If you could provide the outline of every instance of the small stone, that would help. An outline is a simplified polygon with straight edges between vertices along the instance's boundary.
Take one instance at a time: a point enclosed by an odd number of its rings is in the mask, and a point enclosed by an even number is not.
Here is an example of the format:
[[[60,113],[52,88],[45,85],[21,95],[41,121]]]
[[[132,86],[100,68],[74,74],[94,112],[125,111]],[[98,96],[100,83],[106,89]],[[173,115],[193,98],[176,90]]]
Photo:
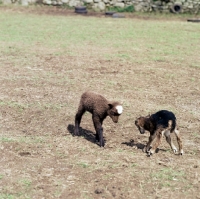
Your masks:
[[[1,2],[5,5],[7,5],[12,4],[12,1],[10,0],[4,0]]]
[[[124,8],[125,6],[125,4],[121,2],[118,2],[116,3],[115,4],[116,7]]]
[[[93,3],[93,0],[85,0],[82,2],[89,3]]]
[[[51,0],[43,0],[43,4],[51,5],[52,4]]]
[[[111,16],[114,18],[125,18],[125,15],[121,13],[115,13]]]
[[[70,1],[68,0],[62,0],[63,1],[61,2],[66,4]]]
[[[96,194],[100,194],[104,192],[104,190],[99,188],[98,187],[95,191]]]
[[[105,3],[103,2],[99,2],[98,4],[98,8],[101,10],[105,10]]]

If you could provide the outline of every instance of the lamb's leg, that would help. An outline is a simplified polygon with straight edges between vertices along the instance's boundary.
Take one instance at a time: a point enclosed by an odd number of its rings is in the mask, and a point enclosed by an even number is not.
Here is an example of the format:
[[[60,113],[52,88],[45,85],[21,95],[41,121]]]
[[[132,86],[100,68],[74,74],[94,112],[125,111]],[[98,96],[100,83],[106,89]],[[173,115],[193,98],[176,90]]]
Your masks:
[[[96,131],[95,138],[98,143],[100,141],[98,132],[95,128]]]
[[[104,147],[105,143],[104,145],[103,133],[102,122],[101,122],[99,117],[96,115],[94,113],[92,117],[94,125],[96,132],[96,140],[100,142],[100,147]]]
[[[163,130],[159,129],[158,128],[155,132],[156,138],[157,138],[154,144],[150,150],[148,152],[149,157],[151,154],[155,153],[155,152],[159,145],[160,145],[163,133]]]
[[[77,136],[79,135],[79,128],[82,116],[85,112],[85,109],[81,106],[79,106],[78,111],[75,117],[75,128],[74,135]]]
[[[104,147],[105,145],[103,137],[103,129],[102,126],[99,130],[99,137],[100,143],[100,147]]]
[[[149,140],[146,146],[144,147],[143,152],[148,152],[150,148],[151,143],[152,143],[156,136],[155,132],[153,133],[151,133],[149,139]]]
[[[168,129],[167,132],[166,130],[164,134],[166,138],[166,140],[175,154],[177,152],[177,150],[171,139],[170,132]]]
[[[179,151],[180,155],[183,155],[184,152],[183,151],[182,141],[180,135],[180,131],[179,133],[178,127],[176,127],[174,132],[176,136],[179,147]]]

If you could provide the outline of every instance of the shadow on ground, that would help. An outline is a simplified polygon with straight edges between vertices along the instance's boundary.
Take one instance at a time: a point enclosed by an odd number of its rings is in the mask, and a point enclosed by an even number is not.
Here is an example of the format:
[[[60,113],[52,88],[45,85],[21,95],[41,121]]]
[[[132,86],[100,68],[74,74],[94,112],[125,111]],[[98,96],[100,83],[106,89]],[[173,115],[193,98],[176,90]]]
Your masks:
[[[134,143],[136,142],[132,139],[128,142],[123,142],[122,144],[132,147],[137,147],[138,149],[142,149],[146,146],[144,144],[140,143]]]
[[[94,143],[98,145],[99,145],[99,142],[96,141],[95,134],[91,131],[84,129],[81,127],[79,127],[79,129],[80,135],[78,136],[83,136],[84,138],[92,143]],[[73,136],[75,136],[74,134],[74,130],[75,126],[71,124],[69,124],[67,128],[68,132]],[[106,144],[106,141],[104,137],[104,141]]]
[[[138,149],[142,149],[142,151],[145,146],[144,144],[140,143],[134,143],[136,142],[132,139],[128,142],[123,142],[122,144],[132,147],[134,147]],[[160,151],[166,152],[168,150],[157,148],[155,152],[156,153],[158,153]]]

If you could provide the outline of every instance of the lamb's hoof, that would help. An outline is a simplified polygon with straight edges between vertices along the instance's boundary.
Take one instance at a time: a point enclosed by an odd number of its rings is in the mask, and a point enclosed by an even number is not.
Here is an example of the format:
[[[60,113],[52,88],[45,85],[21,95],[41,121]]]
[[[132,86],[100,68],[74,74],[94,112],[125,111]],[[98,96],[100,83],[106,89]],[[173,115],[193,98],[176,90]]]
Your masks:
[[[173,150],[174,154],[178,153],[177,152],[177,149],[175,147]]]
[[[147,157],[149,157],[153,155],[153,153],[150,149],[148,152],[147,150]]]
[[[182,149],[179,154],[181,155],[185,154],[184,153]]]
[[[99,146],[102,147],[106,146],[105,145],[104,143],[99,142]]]
[[[151,157],[153,154],[150,152],[148,152],[147,155],[147,157]]]
[[[73,136],[79,136],[81,134],[78,132],[74,132]]]

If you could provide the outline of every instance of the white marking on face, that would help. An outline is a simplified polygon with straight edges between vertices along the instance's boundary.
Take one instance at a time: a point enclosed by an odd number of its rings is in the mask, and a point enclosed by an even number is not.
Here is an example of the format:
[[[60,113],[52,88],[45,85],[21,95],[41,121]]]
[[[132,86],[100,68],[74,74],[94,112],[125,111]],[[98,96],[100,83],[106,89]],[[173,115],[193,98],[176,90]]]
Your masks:
[[[118,114],[122,114],[123,110],[123,107],[120,105],[116,106],[116,107]]]

